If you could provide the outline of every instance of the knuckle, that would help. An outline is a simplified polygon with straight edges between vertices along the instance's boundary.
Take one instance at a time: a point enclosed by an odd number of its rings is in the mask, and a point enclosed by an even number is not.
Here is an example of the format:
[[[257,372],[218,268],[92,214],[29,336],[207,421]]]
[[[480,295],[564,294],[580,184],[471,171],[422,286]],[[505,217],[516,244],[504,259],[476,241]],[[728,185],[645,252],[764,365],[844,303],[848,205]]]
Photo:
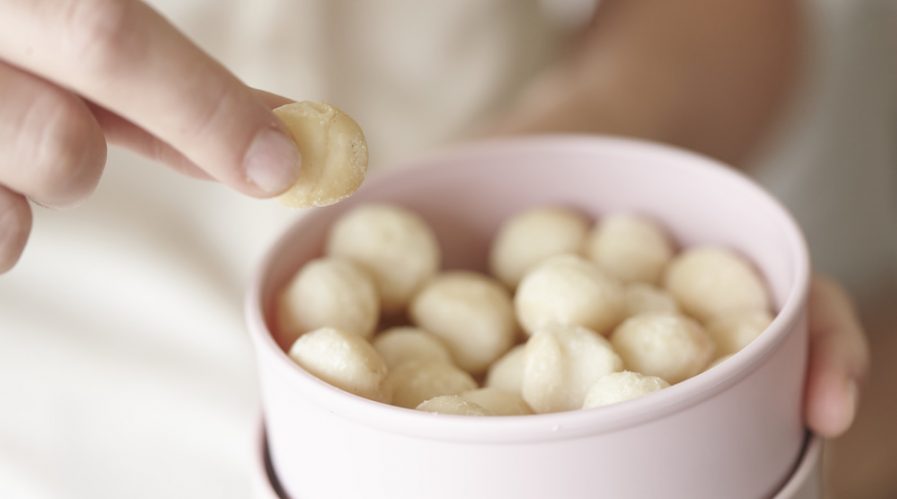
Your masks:
[[[66,21],[71,34],[71,46],[78,63],[85,65],[91,70],[102,73],[113,73],[136,56],[135,50],[139,48],[140,32],[132,11],[134,2],[130,0],[71,0]]]
[[[92,192],[98,181],[105,159],[105,142],[96,125],[91,122],[77,103],[63,99],[56,103],[58,107],[49,117],[43,130],[37,162],[35,166],[37,176],[34,196],[41,201],[56,205],[65,205],[81,199]]]
[[[222,120],[229,123],[232,110],[239,108],[238,102],[239,98],[238,93],[235,89],[221,81],[207,81],[204,90],[205,97],[194,102],[192,112],[184,131],[187,138],[196,139],[212,135],[216,135],[222,125]]]

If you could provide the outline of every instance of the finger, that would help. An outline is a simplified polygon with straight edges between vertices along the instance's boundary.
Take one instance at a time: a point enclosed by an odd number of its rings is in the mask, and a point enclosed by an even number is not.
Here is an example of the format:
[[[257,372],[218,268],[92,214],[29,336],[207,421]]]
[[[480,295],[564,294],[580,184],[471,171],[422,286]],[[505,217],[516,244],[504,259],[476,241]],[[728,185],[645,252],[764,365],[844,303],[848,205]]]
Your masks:
[[[109,142],[118,145],[128,148],[153,160],[161,162],[184,174],[200,179],[211,179],[210,175],[182,154],[169,145],[145,130],[116,114],[93,103],[87,103],[91,110],[96,117]],[[253,89],[254,94],[268,107],[272,109],[294,101],[285,97],[259,89]]]
[[[32,214],[28,201],[22,196],[0,185],[0,274],[12,268],[19,259],[25,247],[32,224]]]
[[[70,93],[50,83],[0,62],[0,137],[0,183],[44,205],[65,206],[81,200],[94,190],[101,175],[106,156],[106,145],[101,129],[83,101]]]
[[[858,400],[860,382],[868,368],[868,349],[862,328],[848,296],[836,283],[818,275],[811,284],[809,308],[810,320],[810,355],[806,396],[806,413],[809,426],[818,433],[826,437],[833,437],[841,434],[849,428],[854,418]]]
[[[179,172],[197,179],[209,180],[213,177],[178,151],[165,142],[118,115],[92,103],[87,103],[91,110],[109,143],[125,147],[153,160],[167,165]]]
[[[259,89],[252,89],[253,92],[268,108],[273,109],[280,106],[294,102],[294,100],[287,98],[283,96]]]
[[[0,21],[0,57],[54,81],[63,83],[88,99],[133,123],[165,142],[218,179],[250,195],[269,196],[279,194],[291,186],[298,174],[299,153],[281,124],[259,98],[225,69],[201,51],[147,5],[133,0],[31,0],[12,3]]]

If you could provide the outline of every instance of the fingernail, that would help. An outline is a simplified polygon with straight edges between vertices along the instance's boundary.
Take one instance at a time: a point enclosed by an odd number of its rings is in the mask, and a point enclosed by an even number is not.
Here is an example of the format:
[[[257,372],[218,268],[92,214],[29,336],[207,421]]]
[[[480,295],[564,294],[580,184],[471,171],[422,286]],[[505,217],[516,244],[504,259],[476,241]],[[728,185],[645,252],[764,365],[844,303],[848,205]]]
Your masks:
[[[267,128],[262,130],[257,134],[249,148],[244,159],[244,166],[247,179],[261,190],[269,194],[279,194],[293,185],[298,175],[301,162],[300,154],[294,142],[283,133],[275,128]]]

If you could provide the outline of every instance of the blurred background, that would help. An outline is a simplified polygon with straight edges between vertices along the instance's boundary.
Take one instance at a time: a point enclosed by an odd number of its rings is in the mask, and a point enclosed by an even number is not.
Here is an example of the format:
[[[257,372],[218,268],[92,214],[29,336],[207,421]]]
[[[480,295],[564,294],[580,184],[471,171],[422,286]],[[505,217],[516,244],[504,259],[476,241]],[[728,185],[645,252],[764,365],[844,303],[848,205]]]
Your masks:
[[[243,198],[216,184],[191,180],[116,148],[95,196],[79,207],[64,211],[36,209],[33,237],[19,265],[0,282],[0,497],[49,498],[186,497],[245,498],[249,493],[259,430],[259,414],[252,351],[243,327],[242,296],[254,265],[279,231],[298,214],[273,203]],[[603,7],[587,0],[459,0],[452,2],[320,0],[154,0],[149,2],[248,84],[294,98],[323,100],[341,106],[358,120],[368,136],[372,172],[379,173],[414,155],[477,135],[515,104],[537,76],[576,47],[595,13],[600,20]],[[882,0],[804,0],[800,77],[762,136],[741,163],[793,210],[808,235],[817,267],[838,277],[858,300],[872,339],[874,367],[854,430],[828,447],[830,498],[897,498],[897,364],[887,365],[897,350],[894,301],[897,279],[897,2]]]

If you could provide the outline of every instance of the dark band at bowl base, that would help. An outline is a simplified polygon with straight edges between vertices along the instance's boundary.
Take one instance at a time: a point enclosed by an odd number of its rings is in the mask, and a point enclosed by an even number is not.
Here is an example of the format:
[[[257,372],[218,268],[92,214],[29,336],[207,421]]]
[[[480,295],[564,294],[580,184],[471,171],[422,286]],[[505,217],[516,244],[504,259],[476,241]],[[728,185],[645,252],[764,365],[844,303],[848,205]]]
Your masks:
[[[272,465],[270,453],[268,450],[268,443],[267,434],[263,429],[262,434],[261,451],[264,468],[263,469],[265,475],[263,487],[270,493],[270,499],[290,499],[280,484]],[[269,499],[266,496],[264,499]],[[254,498],[257,499],[263,499],[261,498]]]

